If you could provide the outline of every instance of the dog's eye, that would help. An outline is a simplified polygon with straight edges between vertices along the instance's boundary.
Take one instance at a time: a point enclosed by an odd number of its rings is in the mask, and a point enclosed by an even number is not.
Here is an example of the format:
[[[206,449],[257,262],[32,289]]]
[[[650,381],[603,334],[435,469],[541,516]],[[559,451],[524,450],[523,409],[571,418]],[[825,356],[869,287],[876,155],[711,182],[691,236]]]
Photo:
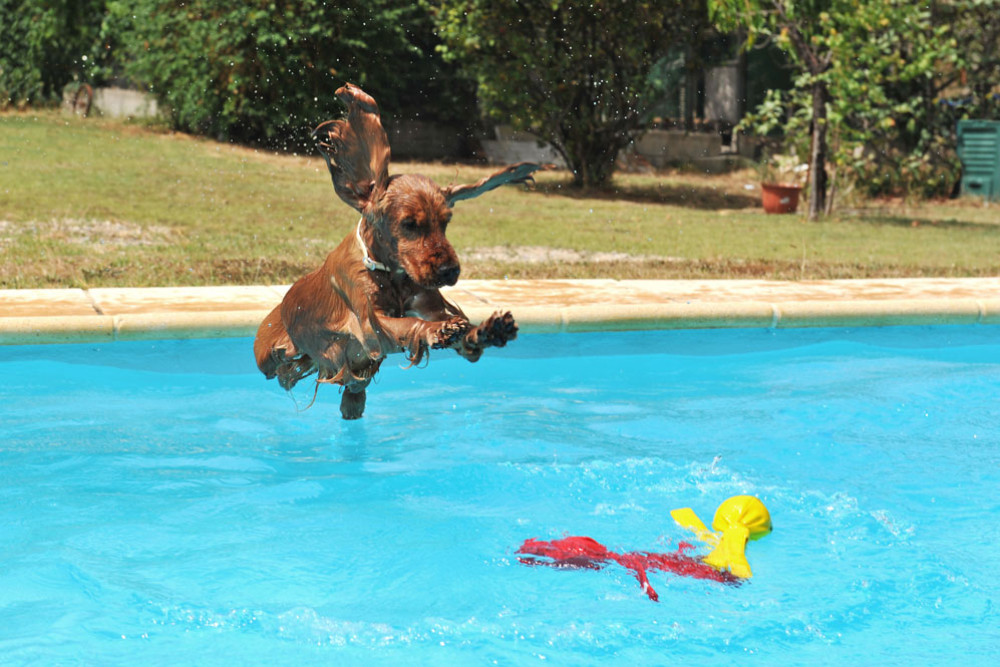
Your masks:
[[[402,220],[401,225],[404,230],[411,232],[417,231],[420,228],[414,218],[406,218]]]

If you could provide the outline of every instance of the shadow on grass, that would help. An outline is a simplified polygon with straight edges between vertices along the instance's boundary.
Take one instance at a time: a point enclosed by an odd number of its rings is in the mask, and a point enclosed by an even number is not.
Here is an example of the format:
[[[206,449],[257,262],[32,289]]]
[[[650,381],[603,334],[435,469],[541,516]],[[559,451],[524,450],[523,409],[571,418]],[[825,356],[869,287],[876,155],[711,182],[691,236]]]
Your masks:
[[[736,193],[710,186],[661,182],[645,185],[614,184],[606,188],[577,188],[566,182],[537,183],[535,190],[541,193],[578,199],[594,199],[659,204],[708,210],[723,210],[760,208],[760,193]]]
[[[930,218],[928,213],[918,211],[908,214],[904,214],[876,209],[849,209],[834,212],[834,218],[872,226],[880,226],[918,229],[922,228],[964,230],[972,230],[989,233],[1000,234],[1000,225],[987,221],[965,220],[958,217],[938,218]]]
[[[629,279],[720,279],[817,280],[872,278],[994,277],[999,266],[968,269],[958,269],[954,267],[926,267],[879,263],[806,261],[763,259],[671,259],[649,258],[637,261],[564,262],[541,265],[532,263],[492,261],[466,263],[468,279],[577,279],[581,278],[622,280]]]

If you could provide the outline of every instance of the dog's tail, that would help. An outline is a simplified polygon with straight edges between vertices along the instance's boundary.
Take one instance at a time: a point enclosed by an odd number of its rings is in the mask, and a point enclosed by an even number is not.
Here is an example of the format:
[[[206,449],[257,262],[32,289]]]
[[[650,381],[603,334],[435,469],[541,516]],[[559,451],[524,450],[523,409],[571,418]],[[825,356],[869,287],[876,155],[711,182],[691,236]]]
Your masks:
[[[254,342],[254,351],[257,364],[262,373],[269,379],[277,377],[279,384],[288,391],[300,380],[316,371],[316,365],[308,355],[300,354],[288,335],[281,317],[281,305],[279,304],[265,318],[258,329]]]

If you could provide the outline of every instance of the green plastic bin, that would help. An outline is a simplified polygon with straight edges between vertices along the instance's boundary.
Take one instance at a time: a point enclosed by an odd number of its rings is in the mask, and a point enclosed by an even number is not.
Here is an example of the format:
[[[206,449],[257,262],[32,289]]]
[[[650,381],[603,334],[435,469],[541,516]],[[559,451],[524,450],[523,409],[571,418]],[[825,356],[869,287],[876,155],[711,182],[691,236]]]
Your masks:
[[[1000,121],[970,120],[958,121],[957,132],[957,151],[963,167],[961,182],[961,194],[978,196],[991,200],[1000,200]]]

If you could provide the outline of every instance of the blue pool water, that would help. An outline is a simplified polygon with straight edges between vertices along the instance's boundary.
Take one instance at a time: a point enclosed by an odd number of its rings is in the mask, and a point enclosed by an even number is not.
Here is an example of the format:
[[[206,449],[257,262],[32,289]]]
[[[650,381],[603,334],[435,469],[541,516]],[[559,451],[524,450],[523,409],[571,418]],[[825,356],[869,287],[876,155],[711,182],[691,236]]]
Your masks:
[[[223,665],[723,664],[740,658],[770,665],[994,664],[1000,643],[998,563],[1000,559],[1000,329],[988,327],[919,328],[527,335],[474,365],[438,352],[426,368],[404,370],[387,361],[369,396],[366,418],[356,423],[339,420],[337,391],[325,386],[311,409],[309,385],[288,396],[253,367],[250,340],[182,341],[1,348],[0,360],[0,664]],[[686,534],[670,520],[669,510],[690,505],[706,520],[725,497],[746,493],[762,497],[774,517],[774,533],[748,547],[755,578],[739,588],[654,572],[659,604],[646,599],[627,570],[569,571],[521,566],[513,553],[525,539],[588,535],[617,550],[673,551]]]

